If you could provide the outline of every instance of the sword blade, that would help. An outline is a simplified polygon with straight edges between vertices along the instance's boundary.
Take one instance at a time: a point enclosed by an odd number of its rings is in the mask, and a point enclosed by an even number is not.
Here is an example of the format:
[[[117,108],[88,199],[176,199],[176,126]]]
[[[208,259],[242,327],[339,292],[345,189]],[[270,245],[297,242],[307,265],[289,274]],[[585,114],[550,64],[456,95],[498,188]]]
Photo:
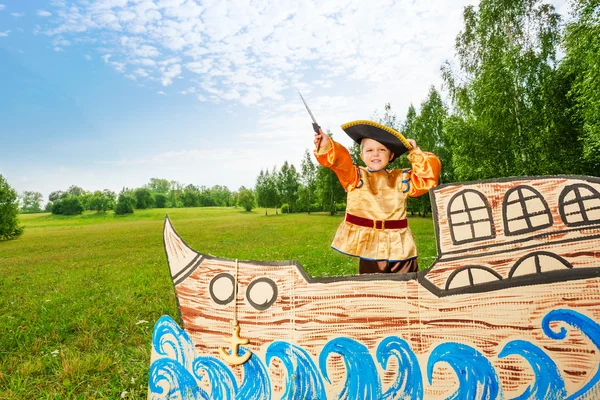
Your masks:
[[[300,96],[313,122],[318,125],[318,124],[315,118],[305,100],[302,95],[297,88],[298,93]]]

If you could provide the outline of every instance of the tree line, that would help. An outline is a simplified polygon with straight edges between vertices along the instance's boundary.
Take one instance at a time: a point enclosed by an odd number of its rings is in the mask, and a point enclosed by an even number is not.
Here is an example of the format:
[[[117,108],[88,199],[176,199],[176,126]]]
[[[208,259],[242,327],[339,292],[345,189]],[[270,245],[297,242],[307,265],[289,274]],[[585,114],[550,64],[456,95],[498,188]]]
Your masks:
[[[212,187],[198,186],[191,184],[183,186],[180,182],[157,178],[151,178],[149,183],[139,188],[123,188],[118,195],[113,191],[107,189],[94,191],[87,191],[74,184],[64,191],[60,190],[51,192],[48,197],[48,201],[42,210],[43,195],[39,192],[27,191],[23,192],[19,200],[21,213],[31,213],[44,211],[64,215],[76,215],[86,211],[93,211],[100,212],[113,211],[117,214],[133,213],[135,209],[190,207],[219,206],[227,207],[234,206],[240,206],[249,210],[248,206],[254,206],[254,200],[252,191],[242,186],[238,191],[230,191],[226,186],[216,185]]]
[[[286,161],[279,170],[274,166],[271,171],[261,169],[254,188],[257,206],[265,208],[265,214],[269,213],[267,208],[275,208],[277,214],[279,208],[283,212],[301,212],[328,211],[333,215],[336,211],[345,209],[345,192],[339,183],[335,175],[328,169],[316,166],[312,160],[313,156],[306,149],[299,171],[291,164]]]

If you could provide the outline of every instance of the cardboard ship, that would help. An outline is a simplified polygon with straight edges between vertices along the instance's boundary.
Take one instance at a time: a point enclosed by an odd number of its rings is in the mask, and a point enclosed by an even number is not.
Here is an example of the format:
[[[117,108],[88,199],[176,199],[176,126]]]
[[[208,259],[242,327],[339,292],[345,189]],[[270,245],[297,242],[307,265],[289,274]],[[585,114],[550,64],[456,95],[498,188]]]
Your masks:
[[[380,274],[316,278],[309,276],[298,262],[237,261],[210,256],[191,249],[177,234],[167,217],[164,228],[164,243],[179,308],[182,328],[169,316],[160,317],[154,328],[149,383],[149,398],[154,399],[510,399],[600,399],[600,178],[579,176],[517,178],[443,185],[431,190],[438,257],[429,269],[411,274]]]

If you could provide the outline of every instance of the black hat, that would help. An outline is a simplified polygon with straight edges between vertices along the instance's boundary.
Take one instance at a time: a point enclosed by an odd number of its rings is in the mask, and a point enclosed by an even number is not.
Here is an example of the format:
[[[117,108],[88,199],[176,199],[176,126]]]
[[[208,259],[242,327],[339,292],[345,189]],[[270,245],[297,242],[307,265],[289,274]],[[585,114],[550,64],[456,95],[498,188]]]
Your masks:
[[[412,148],[412,147],[405,137],[400,133],[393,129],[373,121],[363,120],[357,120],[342,125],[341,127],[348,135],[351,138],[360,145],[363,138],[370,138],[386,146],[394,155],[390,162]]]

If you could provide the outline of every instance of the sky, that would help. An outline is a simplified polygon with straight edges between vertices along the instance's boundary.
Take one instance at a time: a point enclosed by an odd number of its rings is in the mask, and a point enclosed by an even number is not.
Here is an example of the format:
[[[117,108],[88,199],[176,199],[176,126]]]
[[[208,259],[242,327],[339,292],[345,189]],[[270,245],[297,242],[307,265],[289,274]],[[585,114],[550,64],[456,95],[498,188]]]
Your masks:
[[[153,177],[202,186],[225,185],[231,190],[253,186],[261,169],[279,168],[286,160],[298,168],[306,149],[312,150],[312,122],[296,90],[302,93],[319,124],[345,146],[351,143],[339,126],[357,119],[372,119],[388,102],[402,120],[411,104],[420,105],[432,85],[442,91],[440,67],[447,60],[455,64],[454,41],[463,26],[462,13],[465,6],[478,3],[474,0],[385,1],[341,0],[316,1],[246,0],[60,0],[40,1],[0,0],[0,173],[17,192],[36,191],[44,195],[76,185],[88,191],[142,187]],[[566,13],[565,1],[552,0],[560,13]]]

